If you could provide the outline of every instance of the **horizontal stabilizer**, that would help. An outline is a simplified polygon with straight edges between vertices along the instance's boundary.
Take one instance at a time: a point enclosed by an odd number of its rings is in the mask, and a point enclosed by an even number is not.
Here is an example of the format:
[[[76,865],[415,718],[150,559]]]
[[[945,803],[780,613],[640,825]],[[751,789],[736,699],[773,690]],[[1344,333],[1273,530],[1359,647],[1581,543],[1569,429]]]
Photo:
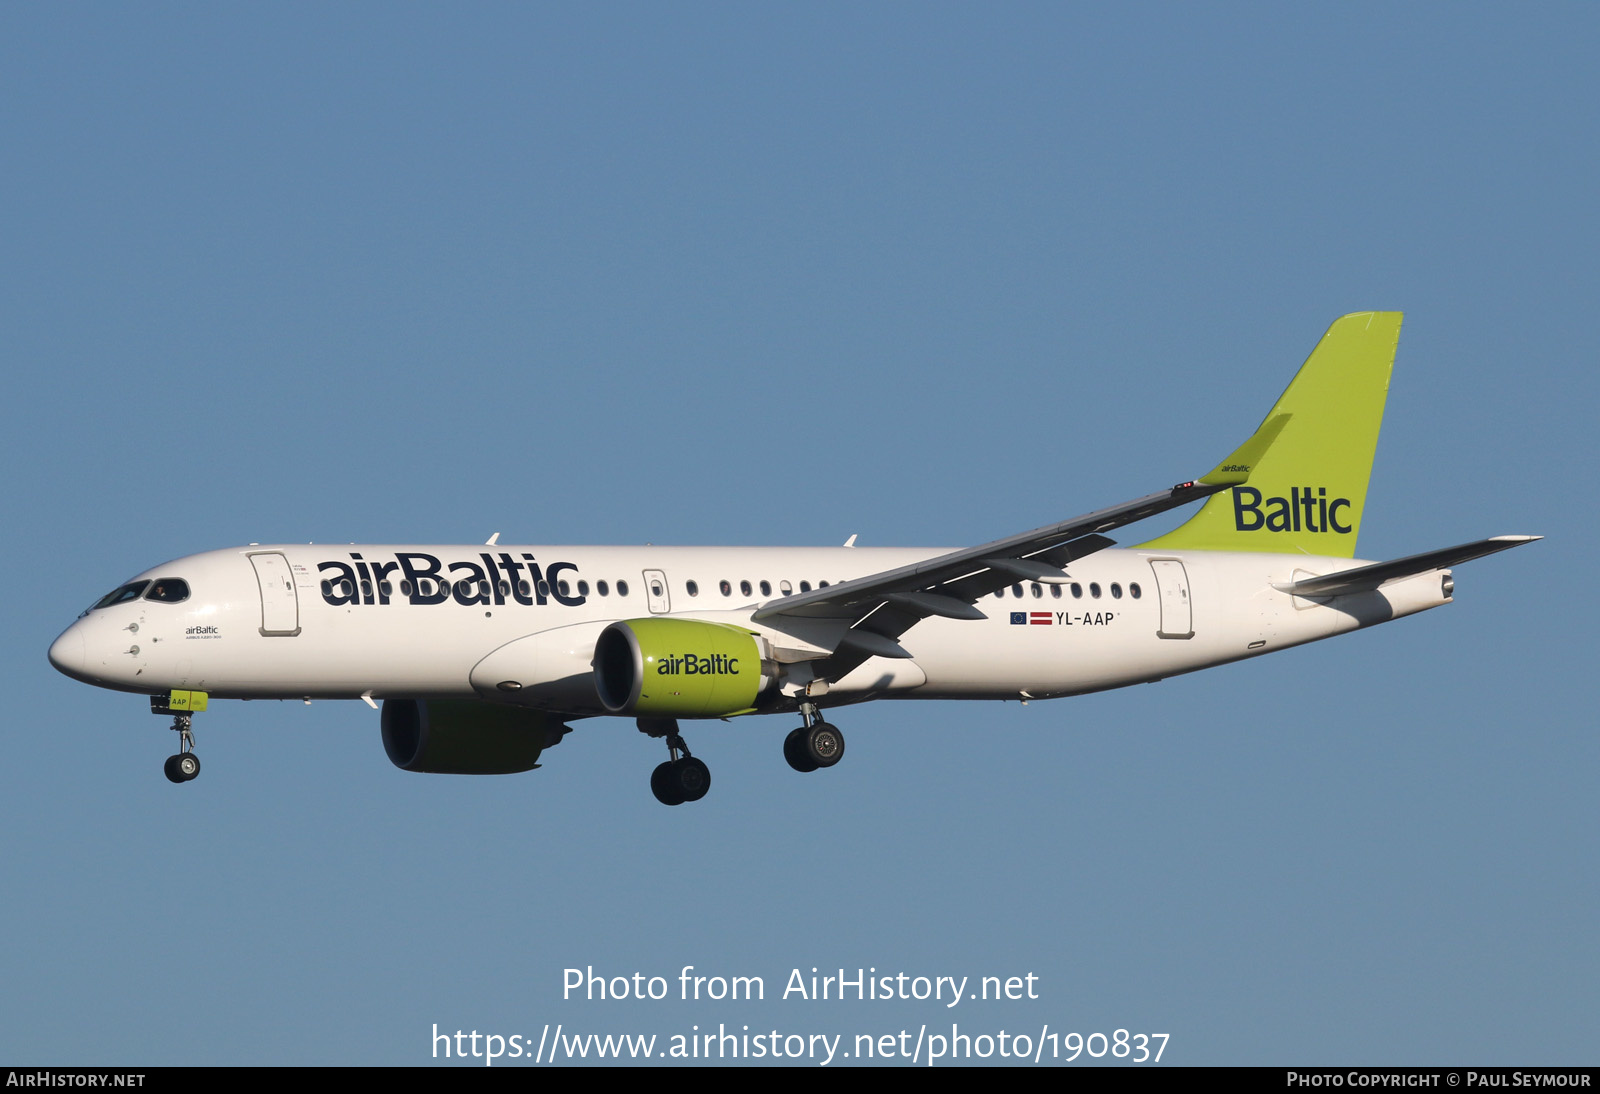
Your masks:
[[[1274,588],[1299,596],[1334,596],[1355,592],[1373,590],[1388,582],[1448,567],[1543,538],[1539,536],[1514,535],[1494,537],[1461,545],[1293,582],[1275,583]]]

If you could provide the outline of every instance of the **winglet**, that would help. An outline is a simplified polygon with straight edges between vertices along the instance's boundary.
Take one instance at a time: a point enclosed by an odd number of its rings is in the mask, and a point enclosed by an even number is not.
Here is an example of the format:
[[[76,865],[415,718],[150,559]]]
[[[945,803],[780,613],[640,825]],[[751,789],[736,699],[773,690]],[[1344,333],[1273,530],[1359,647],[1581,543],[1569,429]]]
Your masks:
[[[1289,413],[1283,413],[1271,417],[1245,442],[1210,472],[1196,481],[1206,485],[1232,486],[1245,483],[1263,456],[1293,416]]]

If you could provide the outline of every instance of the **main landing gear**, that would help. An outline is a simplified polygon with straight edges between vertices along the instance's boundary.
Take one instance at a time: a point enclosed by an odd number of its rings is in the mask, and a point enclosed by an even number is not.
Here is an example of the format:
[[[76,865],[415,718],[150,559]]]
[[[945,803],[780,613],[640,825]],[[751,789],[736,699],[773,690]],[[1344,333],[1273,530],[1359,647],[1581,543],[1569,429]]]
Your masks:
[[[707,765],[690,754],[687,744],[679,733],[675,719],[656,719],[638,718],[637,723],[639,730],[653,737],[665,737],[670,759],[657,766],[651,776],[651,789],[658,801],[669,806],[697,801],[707,794],[711,778]]]
[[[833,766],[842,758],[845,746],[843,734],[833,725],[821,720],[820,712],[814,703],[804,701],[800,708],[805,724],[789,733],[785,739],[783,749],[785,759],[794,770],[805,773]]]
[[[639,731],[655,738],[664,738],[671,758],[655,767],[650,780],[652,792],[660,803],[672,806],[700,800],[709,790],[711,778],[707,764],[691,755],[674,719],[641,717],[636,720]],[[843,757],[845,746],[844,736],[838,728],[822,720],[816,704],[806,701],[799,706],[805,724],[789,733],[783,744],[784,757],[792,768],[801,772],[810,772],[835,765]]]

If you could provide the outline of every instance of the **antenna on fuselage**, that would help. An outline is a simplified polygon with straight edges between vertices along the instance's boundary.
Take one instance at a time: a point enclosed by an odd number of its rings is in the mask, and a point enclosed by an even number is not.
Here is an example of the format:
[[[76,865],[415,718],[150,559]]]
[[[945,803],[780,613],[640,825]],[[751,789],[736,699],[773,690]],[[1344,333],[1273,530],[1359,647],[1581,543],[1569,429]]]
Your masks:
[[[497,530],[485,543],[485,545],[493,546],[497,544],[498,537],[500,533]]]

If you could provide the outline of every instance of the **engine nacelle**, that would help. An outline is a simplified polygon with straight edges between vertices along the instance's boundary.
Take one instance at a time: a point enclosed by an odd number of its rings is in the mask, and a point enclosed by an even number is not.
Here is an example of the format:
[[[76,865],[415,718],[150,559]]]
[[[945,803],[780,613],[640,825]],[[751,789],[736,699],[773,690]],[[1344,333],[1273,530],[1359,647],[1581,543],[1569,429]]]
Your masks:
[[[615,622],[604,630],[596,643],[594,664],[596,687],[601,702],[609,713],[667,717],[718,717],[751,711],[760,692],[776,680],[776,665],[763,661],[760,641],[749,631],[733,625],[680,618],[645,618]]]
[[[502,774],[522,772],[534,768],[543,749],[558,743],[569,729],[555,718],[541,712],[471,700],[388,700],[383,701],[381,719],[383,744],[390,761],[405,771],[462,774]]]

